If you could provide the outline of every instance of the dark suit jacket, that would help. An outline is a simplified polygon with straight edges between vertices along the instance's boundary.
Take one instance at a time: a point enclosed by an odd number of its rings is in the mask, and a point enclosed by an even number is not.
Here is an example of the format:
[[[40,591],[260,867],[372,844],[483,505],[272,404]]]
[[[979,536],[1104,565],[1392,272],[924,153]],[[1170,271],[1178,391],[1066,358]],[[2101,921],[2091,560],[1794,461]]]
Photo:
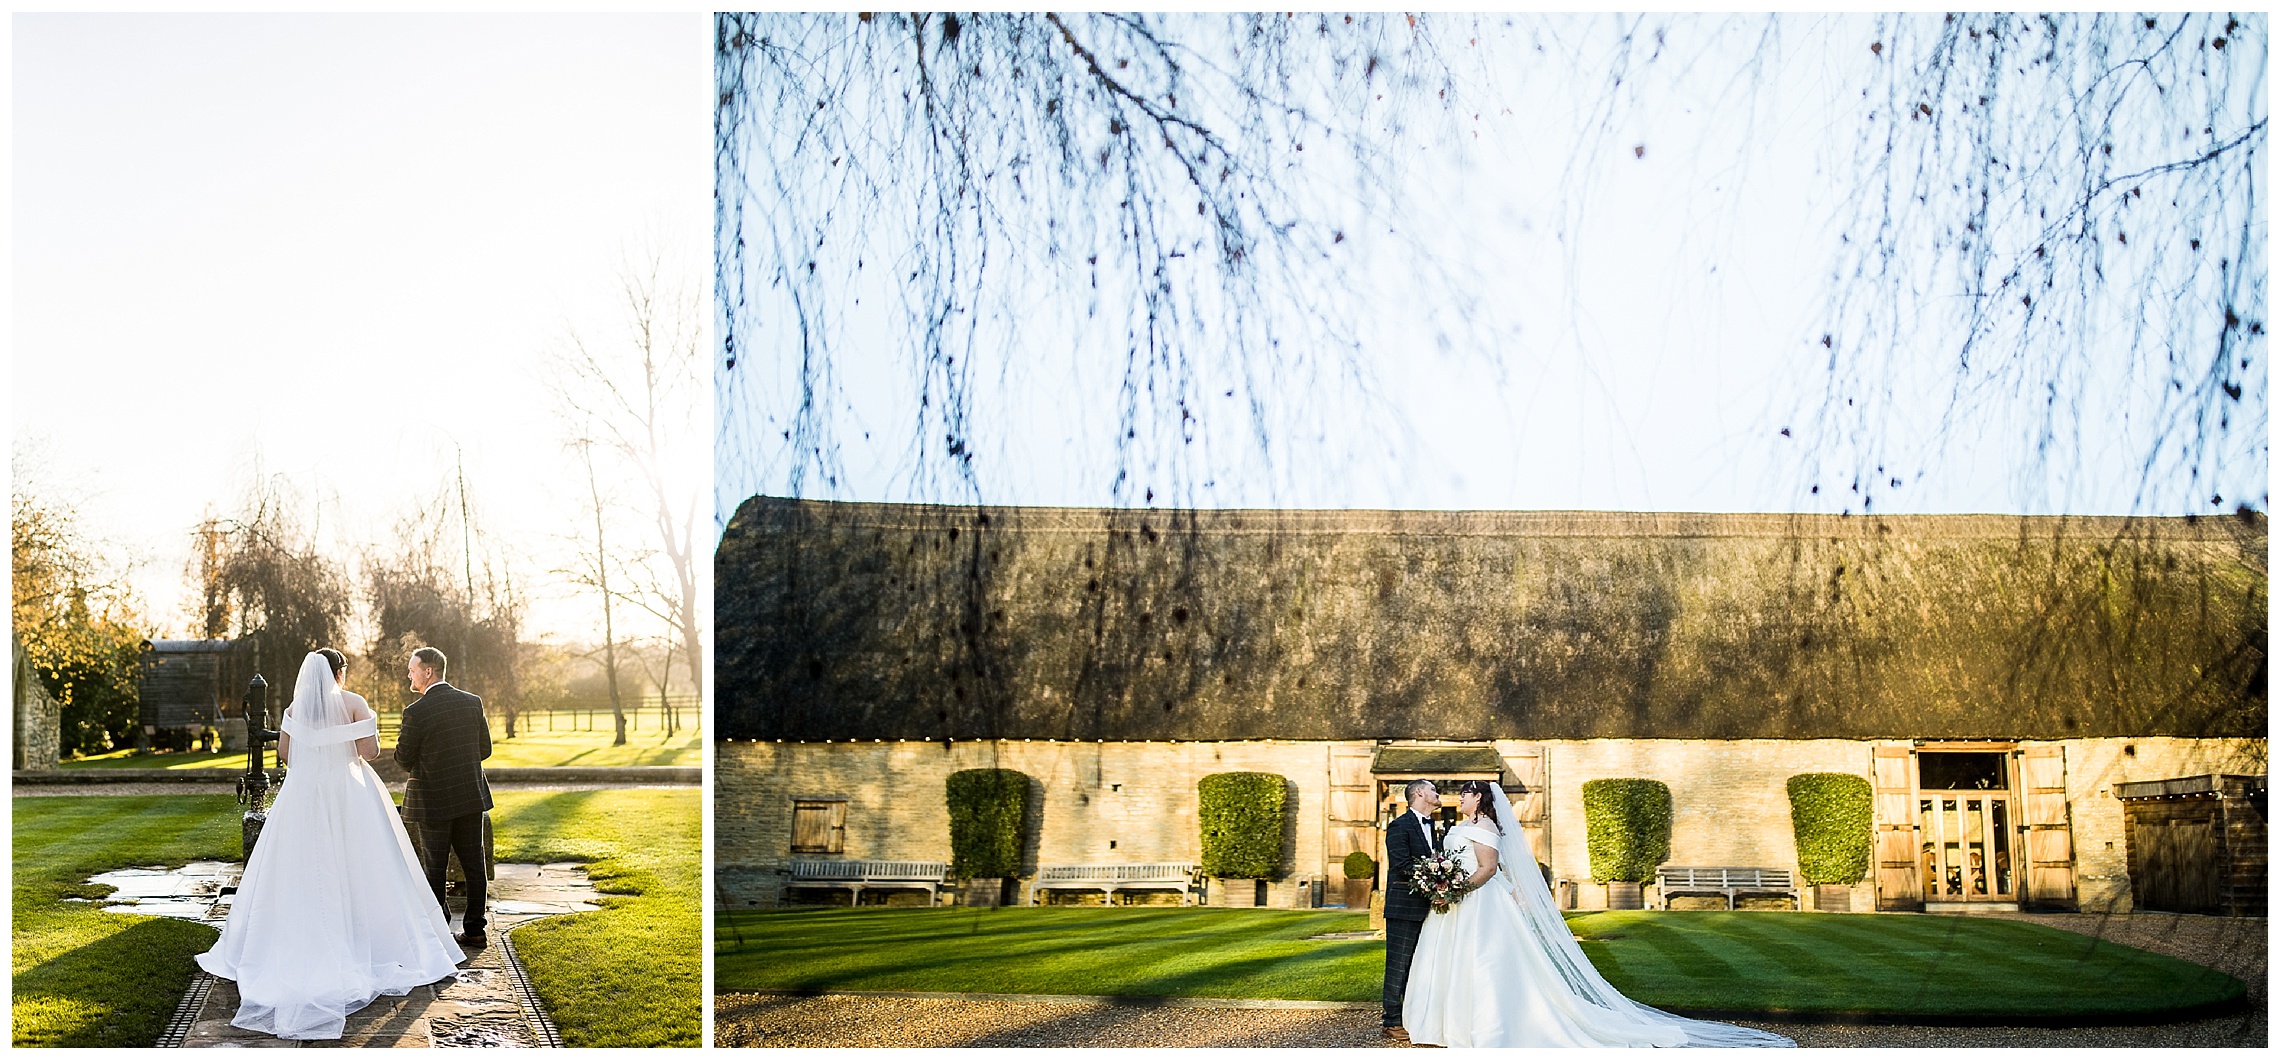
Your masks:
[[[1387,835],[1387,881],[1384,908],[1387,919],[1421,921],[1430,916],[1431,904],[1410,887],[1409,881],[1415,861],[1434,850],[1430,834],[1414,813],[1405,809],[1401,816],[1390,824]]]
[[[438,681],[404,711],[393,759],[409,773],[402,813],[406,821],[444,820],[487,812],[494,804],[480,763],[492,754],[492,745],[480,698]]]

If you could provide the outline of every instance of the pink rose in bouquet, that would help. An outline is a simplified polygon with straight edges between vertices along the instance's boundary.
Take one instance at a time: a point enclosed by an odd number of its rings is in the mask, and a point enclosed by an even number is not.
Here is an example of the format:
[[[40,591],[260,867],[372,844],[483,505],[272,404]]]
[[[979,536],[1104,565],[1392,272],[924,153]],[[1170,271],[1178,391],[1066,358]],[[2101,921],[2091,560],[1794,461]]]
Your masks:
[[[1415,892],[1428,900],[1435,912],[1445,912],[1458,901],[1467,889],[1466,880],[1468,875],[1454,858],[1445,854],[1428,854],[1417,859],[1413,866],[1409,883]]]

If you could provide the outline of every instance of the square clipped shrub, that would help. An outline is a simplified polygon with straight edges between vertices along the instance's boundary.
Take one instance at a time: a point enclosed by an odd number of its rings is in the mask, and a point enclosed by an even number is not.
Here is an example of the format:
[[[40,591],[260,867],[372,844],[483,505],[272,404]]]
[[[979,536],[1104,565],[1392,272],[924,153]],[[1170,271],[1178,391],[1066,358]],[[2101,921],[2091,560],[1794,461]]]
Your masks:
[[[1865,777],[1841,773],[1810,773],[1791,776],[1787,782],[1800,872],[1808,884],[1852,885],[1864,879],[1869,868],[1873,842],[1873,792]]]
[[[1199,816],[1203,874],[1223,878],[1263,878],[1275,875],[1282,861],[1285,826],[1287,781],[1279,774],[1255,772],[1235,772],[1207,775],[1198,782]]]
[[[1028,802],[1030,777],[1012,769],[972,769],[953,772],[946,781],[953,859],[951,875],[963,879],[1019,876],[1022,862],[1023,828]]]
[[[1587,829],[1587,841],[1592,878],[1599,881],[1644,882],[1653,879],[1656,868],[1669,857],[1672,820],[1672,798],[1668,785],[1650,779],[1621,778],[1587,781],[1582,787]]]

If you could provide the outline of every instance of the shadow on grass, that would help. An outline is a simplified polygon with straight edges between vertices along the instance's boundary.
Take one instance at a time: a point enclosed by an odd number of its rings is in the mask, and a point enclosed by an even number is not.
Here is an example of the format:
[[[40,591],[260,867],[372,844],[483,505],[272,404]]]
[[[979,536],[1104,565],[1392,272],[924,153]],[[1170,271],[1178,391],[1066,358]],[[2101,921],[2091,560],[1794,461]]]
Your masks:
[[[1144,996],[1296,997],[1361,1000],[1377,994],[1376,941],[1308,942],[1308,935],[1352,924],[1353,914],[1199,910],[1030,910],[1015,911],[953,910],[830,910],[727,914],[716,930],[719,990],[758,988],[809,994],[854,989]],[[1368,984],[1346,983],[1363,973]]]
[[[2201,965],[2028,923],[1906,917],[1836,918],[1811,913],[1600,913],[1571,924],[1592,937],[1585,951],[1618,988],[1643,1003],[1697,1015],[1961,1025],[2089,1025],[2169,1022],[2239,1011],[2247,993],[2241,980]],[[787,990],[807,994],[854,990],[1364,1000],[1376,995],[1380,942],[1307,942],[1304,937],[1351,915],[1240,910],[857,910],[727,911],[716,933],[717,990]]]
[[[93,941],[57,954],[17,974],[13,979],[14,1042],[15,1046],[140,1047],[154,1043],[186,989],[194,969],[193,956],[210,948],[218,933],[211,927],[177,920],[134,918],[134,922]],[[111,920],[131,919],[90,912],[90,916]]]

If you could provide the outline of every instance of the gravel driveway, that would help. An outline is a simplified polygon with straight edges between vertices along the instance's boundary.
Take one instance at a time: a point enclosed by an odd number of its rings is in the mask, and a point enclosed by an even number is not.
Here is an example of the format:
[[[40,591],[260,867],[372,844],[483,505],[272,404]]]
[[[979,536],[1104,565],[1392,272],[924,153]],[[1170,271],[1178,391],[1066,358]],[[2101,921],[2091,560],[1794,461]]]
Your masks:
[[[716,995],[716,1044],[726,1047],[1299,1047],[1379,1047],[1379,1013],[1373,1009],[1229,1009],[1126,1006],[1095,1001],[996,1001],[830,995],[805,998],[743,994]],[[2041,1028],[1878,1026],[1748,1023],[1792,1037],[1807,1047],[2168,1047],[2262,1046],[2265,1018],[2259,1015],[2147,1027]]]
[[[1377,1008],[1305,1008],[1222,1007],[1203,1004],[1140,1006],[1085,999],[853,996],[798,997],[727,993],[716,995],[716,1043],[721,1046],[804,1047],[1371,1047],[1380,1045]],[[2242,978],[2249,986],[2251,1011],[2242,1015],[2152,1026],[2064,1028],[1749,1023],[1815,1047],[2265,1047],[2268,1041],[2266,920],[2136,912],[2124,915],[2066,914],[2012,914],[2015,918],[2198,962]]]

